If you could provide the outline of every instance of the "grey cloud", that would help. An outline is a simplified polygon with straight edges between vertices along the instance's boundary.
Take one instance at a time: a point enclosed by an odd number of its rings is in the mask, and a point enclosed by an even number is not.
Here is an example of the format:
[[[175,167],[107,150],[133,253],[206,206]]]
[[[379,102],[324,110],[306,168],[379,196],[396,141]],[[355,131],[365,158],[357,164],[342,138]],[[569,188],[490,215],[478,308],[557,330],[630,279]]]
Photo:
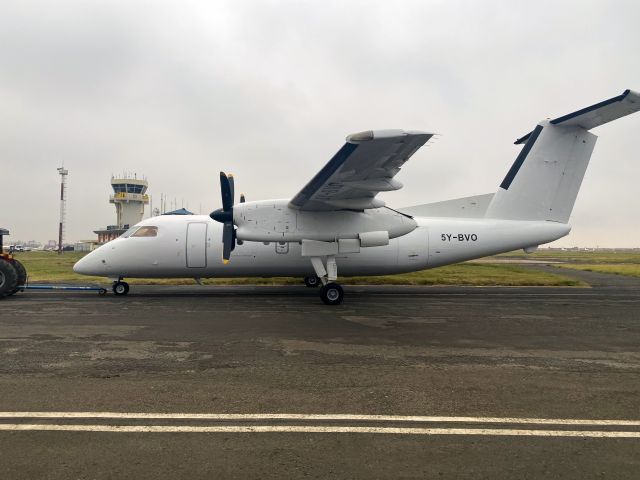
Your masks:
[[[21,201],[3,212],[0,221],[20,238],[54,239],[57,222],[57,167],[63,160],[70,171],[68,239],[92,238],[91,230],[114,221],[113,207],[108,204],[109,176],[125,169],[148,176],[151,194],[167,193],[207,212],[218,204],[217,171],[230,170],[236,174],[238,187],[254,199],[292,196],[337,151],[347,133],[372,128],[418,128],[442,133],[437,142],[419,152],[400,173],[405,189],[383,196],[394,207],[495,190],[519,150],[511,142],[542,118],[559,115],[620,93],[625,88],[640,89],[640,68],[633,61],[640,34],[635,25],[640,9],[634,2],[541,2],[531,3],[497,2],[180,2],[25,1],[7,7],[0,18],[0,162],[8,169],[0,195],[1,205]],[[629,117],[595,131],[601,136],[575,209],[573,234],[563,244],[638,245],[637,214],[633,211],[637,150],[633,140],[640,120]]]

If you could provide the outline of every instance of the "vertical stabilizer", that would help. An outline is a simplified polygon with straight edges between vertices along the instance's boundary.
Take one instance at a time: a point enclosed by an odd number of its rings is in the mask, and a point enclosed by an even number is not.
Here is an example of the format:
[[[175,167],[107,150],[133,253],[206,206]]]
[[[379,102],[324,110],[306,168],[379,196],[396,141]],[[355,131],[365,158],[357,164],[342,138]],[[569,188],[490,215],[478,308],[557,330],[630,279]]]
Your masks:
[[[570,114],[551,120],[541,121],[532,132],[517,140],[516,144],[525,143],[523,148],[505,177],[488,208],[485,217],[490,218],[521,220],[546,220],[564,223],[568,221],[596,142],[597,136],[587,130],[640,110],[640,97],[638,93],[627,90],[621,95]]]

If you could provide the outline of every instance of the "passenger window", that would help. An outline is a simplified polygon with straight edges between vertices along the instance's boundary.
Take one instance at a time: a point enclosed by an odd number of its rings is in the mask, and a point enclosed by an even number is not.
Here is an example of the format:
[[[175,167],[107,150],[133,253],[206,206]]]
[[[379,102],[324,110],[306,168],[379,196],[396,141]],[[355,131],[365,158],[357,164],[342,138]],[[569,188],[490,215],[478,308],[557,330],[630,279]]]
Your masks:
[[[130,236],[134,237],[156,237],[158,228],[155,226],[143,226],[138,229],[133,235]]]

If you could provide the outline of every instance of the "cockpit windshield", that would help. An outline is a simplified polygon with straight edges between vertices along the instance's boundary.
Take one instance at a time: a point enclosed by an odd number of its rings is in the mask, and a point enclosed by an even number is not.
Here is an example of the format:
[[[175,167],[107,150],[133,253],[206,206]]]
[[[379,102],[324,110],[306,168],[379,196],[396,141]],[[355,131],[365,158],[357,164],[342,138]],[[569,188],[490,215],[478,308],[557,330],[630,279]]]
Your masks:
[[[119,238],[126,238],[130,236],[140,228],[139,226],[134,226],[125,231]]]
[[[158,226],[135,226],[130,228],[121,235],[120,238],[137,237],[157,237]]]
[[[157,237],[158,227],[154,226],[141,226],[136,232],[131,235],[133,237]]]

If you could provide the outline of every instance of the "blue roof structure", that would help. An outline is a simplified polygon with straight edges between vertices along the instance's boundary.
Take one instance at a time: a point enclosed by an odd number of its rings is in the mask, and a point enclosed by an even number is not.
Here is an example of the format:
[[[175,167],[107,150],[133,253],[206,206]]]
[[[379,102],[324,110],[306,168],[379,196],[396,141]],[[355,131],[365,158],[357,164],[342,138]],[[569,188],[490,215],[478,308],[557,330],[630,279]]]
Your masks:
[[[185,209],[185,208],[182,208],[169,212],[164,213],[163,215],[194,215],[193,212],[191,212]]]

